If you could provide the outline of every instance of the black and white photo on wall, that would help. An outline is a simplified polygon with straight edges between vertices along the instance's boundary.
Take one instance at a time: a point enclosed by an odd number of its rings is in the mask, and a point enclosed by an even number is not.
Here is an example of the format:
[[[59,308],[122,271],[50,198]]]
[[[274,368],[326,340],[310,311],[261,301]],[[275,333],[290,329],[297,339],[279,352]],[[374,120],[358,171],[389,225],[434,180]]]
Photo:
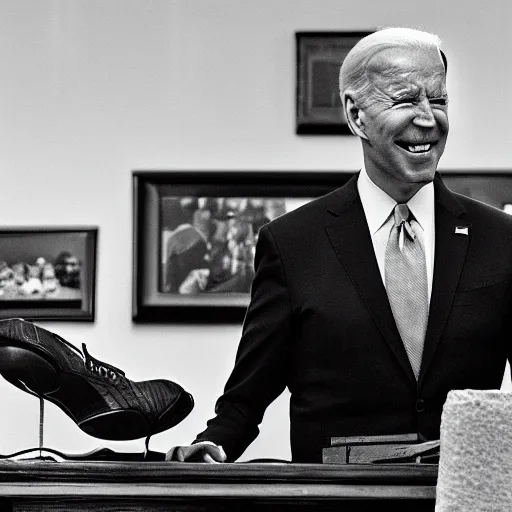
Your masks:
[[[94,321],[95,309],[95,282],[98,227],[41,227],[0,227],[0,318],[20,317],[29,320],[71,320]]]
[[[266,223],[308,202],[313,198],[328,192],[345,182],[350,174],[329,172],[172,171],[166,172],[134,171],[134,271],[133,320],[140,322],[236,322],[242,320],[249,301],[249,295],[254,273],[254,259],[259,230]]]
[[[346,32],[318,31],[316,32],[296,32],[296,133],[308,135],[350,135],[350,131],[343,111],[339,94],[339,71],[344,59],[352,47],[361,39],[373,31]]]

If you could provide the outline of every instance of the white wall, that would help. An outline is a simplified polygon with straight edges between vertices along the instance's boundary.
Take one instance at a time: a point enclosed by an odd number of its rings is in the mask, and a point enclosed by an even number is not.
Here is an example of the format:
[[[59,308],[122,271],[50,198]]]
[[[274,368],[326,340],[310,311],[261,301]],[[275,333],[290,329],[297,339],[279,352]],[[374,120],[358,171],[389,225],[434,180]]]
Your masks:
[[[0,215],[1,225],[96,225],[100,227],[96,323],[47,323],[43,325],[79,346],[84,341],[93,355],[122,368],[131,379],[171,378],[193,392],[197,407],[180,425],[153,438],[151,448],[164,451],[173,444],[187,443],[204,427],[232,365],[240,331],[240,326],[177,326],[133,325],[131,321],[131,171],[135,169],[324,169],[356,169],[361,161],[359,143],[354,137],[299,137],[294,134],[295,30],[366,30],[382,25],[410,25],[435,32],[442,36],[449,63],[451,133],[442,166],[446,168],[487,169],[512,167],[509,86],[512,81],[512,65],[509,58],[511,13],[510,0],[482,3],[458,1],[362,0],[355,2],[336,0],[51,0],[0,0],[0,155],[2,195]],[[1,381],[0,386],[0,454],[38,445],[38,400]],[[47,403],[45,444],[57,449],[80,452],[102,445],[121,450],[142,451],[144,442],[106,443],[85,435],[55,406]],[[269,408],[260,436],[243,458],[271,456],[289,458],[286,394]]]

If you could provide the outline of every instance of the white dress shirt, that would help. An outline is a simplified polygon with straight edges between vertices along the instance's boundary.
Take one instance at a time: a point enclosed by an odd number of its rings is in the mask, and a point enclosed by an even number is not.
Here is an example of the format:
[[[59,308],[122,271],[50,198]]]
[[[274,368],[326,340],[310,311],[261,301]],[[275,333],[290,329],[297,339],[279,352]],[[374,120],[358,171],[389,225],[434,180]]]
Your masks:
[[[357,182],[357,186],[371,236],[374,250],[383,283],[385,284],[385,252],[389,237],[394,221],[392,213],[397,202],[376,185],[369,177],[363,165]],[[434,187],[432,182],[422,187],[407,203],[407,204],[417,222],[419,231],[417,235],[421,237],[425,251],[429,302],[431,297],[434,261],[435,239],[434,196]]]

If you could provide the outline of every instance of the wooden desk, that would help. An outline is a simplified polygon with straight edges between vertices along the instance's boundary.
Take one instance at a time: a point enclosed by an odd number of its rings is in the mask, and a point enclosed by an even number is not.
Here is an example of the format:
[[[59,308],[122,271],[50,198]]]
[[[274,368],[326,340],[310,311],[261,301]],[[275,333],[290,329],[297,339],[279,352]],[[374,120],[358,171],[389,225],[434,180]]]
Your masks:
[[[437,465],[378,465],[282,464],[240,463],[214,465],[186,463],[148,462],[137,463],[117,462],[82,462],[0,461],[0,512],[65,511],[149,511],[154,512],[173,511],[202,512],[278,510],[289,511],[303,510],[352,511],[388,510],[389,505],[394,511],[433,511],[435,503],[435,488],[437,477]]]

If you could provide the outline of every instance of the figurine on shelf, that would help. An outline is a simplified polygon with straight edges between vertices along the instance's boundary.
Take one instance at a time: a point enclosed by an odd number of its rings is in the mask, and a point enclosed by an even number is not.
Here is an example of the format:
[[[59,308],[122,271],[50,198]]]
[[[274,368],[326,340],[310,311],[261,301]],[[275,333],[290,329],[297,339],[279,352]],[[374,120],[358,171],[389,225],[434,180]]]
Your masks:
[[[40,277],[41,273],[40,269],[38,265],[28,265],[27,281],[23,283],[19,289],[19,292],[26,295],[30,295],[39,294],[43,292],[42,283]]]
[[[58,278],[57,280],[55,270],[53,264],[49,263],[45,263],[42,268],[41,273],[42,290],[45,295],[52,294],[56,292],[59,286]]]
[[[21,287],[27,282],[28,274],[29,269],[27,264],[23,262],[17,262],[12,265],[12,269],[14,278],[15,286],[15,291],[19,291],[20,287]]]
[[[16,285],[14,272],[12,268],[8,266],[8,264],[4,261],[0,261],[0,296],[3,296],[9,293],[15,291],[17,287]]]

